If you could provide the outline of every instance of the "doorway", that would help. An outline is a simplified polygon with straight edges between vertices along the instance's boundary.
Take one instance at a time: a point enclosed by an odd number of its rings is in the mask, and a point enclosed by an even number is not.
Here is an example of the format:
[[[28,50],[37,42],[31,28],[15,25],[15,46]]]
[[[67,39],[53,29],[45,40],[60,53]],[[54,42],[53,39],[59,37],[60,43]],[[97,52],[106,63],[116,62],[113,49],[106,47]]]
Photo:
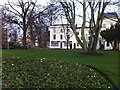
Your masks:
[[[62,41],[60,44],[60,48],[62,48]]]
[[[72,44],[70,44],[70,49],[72,49]]]
[[[74,42],[74,49],[76,49],[76,44]]]

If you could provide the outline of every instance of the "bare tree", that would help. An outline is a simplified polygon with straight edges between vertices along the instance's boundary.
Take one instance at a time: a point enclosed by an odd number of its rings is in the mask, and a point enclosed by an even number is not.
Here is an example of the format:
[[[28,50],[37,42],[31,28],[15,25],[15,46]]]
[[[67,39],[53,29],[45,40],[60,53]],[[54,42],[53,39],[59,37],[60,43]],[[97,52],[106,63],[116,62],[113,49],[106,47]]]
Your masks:
[[[70,26],[74,34],[77,41],[80,45],[84,51],[85,53],[89,53],[90,52],[95,53],[96,51],[97,44],[98,40],[98,35],[99,37],[100,30],[102,26],[103,19],[103,15],[107,5],[110,3],[108,2],[107,2],[96,0],[89,2],[85,0],[82,1],[84,2],[79,2],[81,1],[77,0],[82,6],[83,15],[81,15],[83,20],[82,25],[81,33],[82,37],[79,37],[77,34],[76,27],[77,29],[75,21],[76,15],[76,10],[75,12],[76,8],[75,1],[73,0],[68,1],[70,2],[63,1],[65,2],[61,2],[60,0],[60,3],[65,13],[67,19],[70,24]],[[87,19],[87,12],[88,6],[91,11],[90,13],[91,15],[92,16],[88,18],[90,18],[89,25],[90,36],[89,45],[87,45],[87,43],[85,35],[85,30]],[[96,13],[97,15],[97,19],[94,18],[96,18],[94,14]]]
[[[30,11],[31,13],[34,9],[36,4],[36,1],[34,2],[30,0],[27,1],[19,0],[14,4],[15,3],[10,3],[8,0],[8,7],[9,5],[10,9],[8,9],[8,12],[12,13],[14,16],[17,16],[17,19],[10,18],[9,20],[10,22],[15,24],[19,26],[23,31],[23,48],[26,49],[27,48],[26,45],[26,32],[29,26],[31,25],[30,21],[31,20],[27,18],[27,17]],[[19,9],[19,10],[16,8],[17,6]]]
[[[53,25],[56,20],[57,20],[59,16],[60,6],[54,2],[52,3],[51,1],[46,7],[45,11],[43,12],[46,13],[47,18],[46,16],[48,23],[48,25],[51,26]]]
[[[8,40],[10,40],[10,42],[12,42],[16,43],[17,39],[17,33],[18,27],[14,24],[10,22],[9,23],[9,19],[14,19],[15,21],[16,17],[17,16],[14,16],[11,14],[7,12],[8,7],[1,5],[0,7],[2,11],[2,16],[1,21],[2,19],[1,26],[2,29],[1,29],[3,33],[3,39],[2,37],[3,43],[3,48],[5,44],[6,46],[6,44],[9,45],[8,42],[9,44]],[[6,37],[6,41],[5,39]],[[5,32],[6,32],[6,33],[5,34]],[[9,46],[8,45],[8,47],[9,47]]]

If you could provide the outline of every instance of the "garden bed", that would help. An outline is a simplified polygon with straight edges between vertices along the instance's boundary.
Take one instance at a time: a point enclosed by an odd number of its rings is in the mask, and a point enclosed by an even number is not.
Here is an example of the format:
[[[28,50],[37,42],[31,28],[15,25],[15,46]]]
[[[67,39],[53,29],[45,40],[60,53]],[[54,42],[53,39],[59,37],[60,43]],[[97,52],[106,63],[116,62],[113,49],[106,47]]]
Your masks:
[[[3,82],[3,88],[47,88],[69,88],[107,88],[113,88],[112,84],[103,76],[96,70],[85,65],[78,63],[74,62],[70,62],[59,60],[50,60],[43,58],[42,59],[36,58],[21,58],[17,57],[7,58],[3,57],[3,74],[2,78]]]

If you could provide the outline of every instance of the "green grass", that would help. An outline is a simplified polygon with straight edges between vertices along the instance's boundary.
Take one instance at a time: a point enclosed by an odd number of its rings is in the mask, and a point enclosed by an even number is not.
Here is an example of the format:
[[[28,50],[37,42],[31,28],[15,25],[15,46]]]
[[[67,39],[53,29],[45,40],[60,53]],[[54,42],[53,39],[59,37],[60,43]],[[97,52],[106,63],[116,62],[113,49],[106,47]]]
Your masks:
[[[67,61],[74,62],[78,62],[84,64],[90,65],[95,67],[99,69],[109,76],[113,82],[117,85],[118,83],[118,52],[116,51],[97,51],[102,55],[86,55],[79,53],[82,51],[80,50],[59,50],[43,49],[34,49],[32,50],[3,50],[2,55],[3,53],[3,57],[30,57],[28,58],[35,57],[40,58],[55,59]]]

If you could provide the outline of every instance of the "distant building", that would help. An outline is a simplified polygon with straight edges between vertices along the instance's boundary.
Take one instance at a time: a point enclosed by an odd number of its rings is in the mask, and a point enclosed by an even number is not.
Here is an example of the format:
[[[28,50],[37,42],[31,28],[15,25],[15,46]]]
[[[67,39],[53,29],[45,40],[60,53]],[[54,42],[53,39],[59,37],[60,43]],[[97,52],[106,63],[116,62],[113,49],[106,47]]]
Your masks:
[[[7,30],[6,29],[2,29],[2,47],[3,49],[8,48],[8,41]]]

